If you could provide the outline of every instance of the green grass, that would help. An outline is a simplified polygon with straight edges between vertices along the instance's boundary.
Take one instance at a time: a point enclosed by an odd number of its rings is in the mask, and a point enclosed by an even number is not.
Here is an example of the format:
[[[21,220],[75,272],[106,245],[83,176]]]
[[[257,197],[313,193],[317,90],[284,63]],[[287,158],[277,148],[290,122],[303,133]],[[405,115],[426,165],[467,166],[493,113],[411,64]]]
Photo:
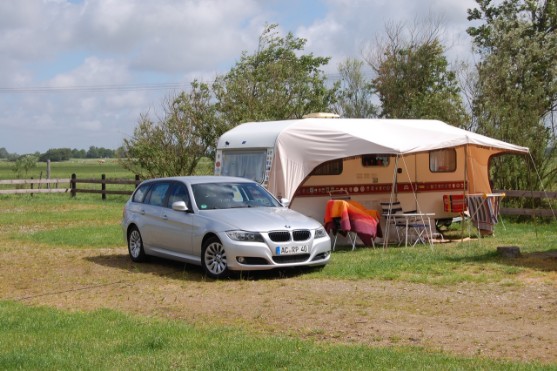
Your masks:
[[[127,179],[134,179],[135,174],[125,169],[119,164],[117,159],[107,159],[101,164],[98,159],[71,159],[73,160],[58,162],[51,162],[51,178],[70,178],[73,172],[80,178],[85,178],[100,179],[102,174],[106,174],[106,178]],[[0,160],[0,179],[15,179],[16,175],[13,169],[14,163],[3,160]],[[36,167],[28,172],[23,178],[28,179],[32,178],[37,179],[46,177],[47,166],[46,162],[38,162]],[[214,169],[213,161],[208,158],[203,158],[199,163],[196,172],[201,175],[212,174]]]
[[[121,196],[103,202],[98,195],[79,195],[74,199],[67,195],[55,194],[51,195],[43,194],[32,196],[28,195],[0,196],[0,204],[4,212],[0,214],[0,228],[9,239],[40,244],[55,247],[102,247],[118,247],[124,244],[119,223],[122,213],[123,205],[126,198]]]
[[[94,183],[82,183],[78,181],[83,180],[88,179],[100,180],[103,173],[107,179],[126,179],[131,180],[135,179],[135,174],[123,168],[119,163],[117,159],[106,159],[103,163],[99,163],[99,159],[74,159],[69,161],[57,162],[51,162],[51,179],[70,179],[72,174],[76,174],[78,182],[77,188],[97,191],[101,191],[101,185]],[[43,162],[39,162],[36,167],[21,177],[25,179],[46,179],[47,164]],[[16,174],[13,170],[15,164],[0,159],[0,180],[10,179],[16,179]],[[208,158],[202,158],[196,169],[196,173],[200,175],[213,174],[213,162]],[[131,192],[134,188],[134,184],[106,184],[106,191],[124,191]],[[17,185],[0,185],[0,189],[30,188],[29,184],[25,186]],[[70,189],[70,182],[54,184],[50,188],[55,188]],[[126,199],[116,195],[108,194],[106,198],[115,198]],[[33,188],[45,188],[45,185],[38,186],[34,184]],[[101,194],[95,194],[97,199],[101,198]]]
[[[96,159],[76,159],[71,161],[55,162],[51,162],[51,179],[70,179],[75,172],[78,182],[76,188],[100,191],[102,187],[101,184],[91,183],[79,183],[80,179],[84,180],[89,179],[100,180],[103,173],[107,179],[126,179],[133,180],[135,175],[121,167],[117,159],[107,159],[102,164]],[[46,163],[39,162],[36,167],[23,176],[24,179],[46,179]],[[0,179],[16,179],[16,175],[13,171],[13,163],[5,161],[0,161]],[[134,184],[106,184],[106,191],[124,191],[131,192],[134,188]],[[60,188],[69,190],[70,185],[69,181],[56,184],[52,184],[50,188]],[[24,186],[18,185],[0,185],[0,189],[8,189],[21,188],[30,189],[29,185]],[[123,196],[108,194],[107,198],[126,199]],[[45,188],[47,185],[33,185],[33,188]],[[101,199],[101,194],[93,194],[97,199]],[[81,193],[81,195],[87,195],[87,193]]]
[[[477,283],[498,282],[512,283],[524,275],[541,278],[549,277],[557,271],[557,265],[554,260],[538,256],[540,252],[557,251],[557,241],[555,237],[556,223],[537,224],[527,223],[513,223],[506,221],[505,228],[499,223],[495,236],[472,241],[435,244],[433,248],[423,244],[412,247],[365,248],[359,247],[354,250],[337,248],[325,269],[307,274],[302,278],[373,279],[448,285],[463,282],[473,282]],[[24,195],[0,196],[0,205],[3,211],[0,215],[0,230],[5,237],[14,241],[39,244],[43,247],[91,248],[124,247],[125,243],[119,225],[126,196],[102,201],[98,195],[79,195],[74,200],[68,195]],[[496,252],[497,246],[519,246],[523,256],[519,259],[500,258]]]
[[[415,348],[390,347],[386,348],[326,344],[290,338],[249,334],[237,328],[194,327],[183,322],[130,316],[109,310],[71,313],[45,308],[27,307],[14,302],[0,301],[0,369],[243,369],[418,369],[543,369],[541,365],[497,362],[478,358],[459,358]],[[557,250],[555,238],[555,224],[519,224],[507,222],[505,229],[498,225],[496,236],[474,241],[430,246],[375,248],[340,249],[334,253],[330,264],[323,269],[298,276],[306,280],[320,279],[387,280],[448,285],[464,282],[496,282],[504,284],[521,284],[521,277],[527,276],[554,281],[557,267],[553,259],[537,259],[536,253]],[[12,250],[19,246],[43,248],[81,249],[125,247],[119,225],[125,198],[102,201],[97,195],[79,195],[74,199],[62,194],[26,195],[0,196],[0,242]],[[519,259],[502,259],[494,251],[499,245],[518,245],[524,256]]]
[[[330,264],[323,271],[314,274],[347,279],[362,279],[366,278],[415,282],[433,284],[453,284],[461,282],[474,282],[479,283],[511,281],[521,275],[528,275],[542,277],[557,271],[557,263],[552,259],[539,257],[538,252],[557,252],[557,241],[555,237],[556,223],[539,224],[506,222],[505,227],[498,224],[495,237],[488,237],[469,241],[440,244],[434,244],[433,248],[419,244],[414,247],[358,248],[354,251],[347,249],[336,251]],[[496,251],[498,246],[519,246],[522,254],[520,259],[501,258]],[[471,237],[475,237],[474,230]],[[467,230],[465,236],[469,236]]]
[[[122,168],[116,159],[107,159],[101,165],[97,159],[74,159],[74,160],[59,162],[51,162],[51,178],[70,178],[73,172],[80,178],[89,178],[100,179],[102,174],[106,174],[106,178],[133,179],[135,175]],[[28,172],[23,178],[28,179],[32,178],[37,179],[46,177],[47,166],[45,162],[38,162],[36,167]],[[16,175],[13,170],[13,163],[5,161],[0,161],[0,179],[15,179]]]
[[[132,316],[109,310],[71,313],[43,307],[28,307],[15,302],[0,301],[0,369],[233,369],[402,369],[502,370],[513,369],[556,369],[532,363],[497,362],[479,358],[454,357],[417,348],[390,347],[386,348],[318,343],[292,338],[253,335],[238,328],[195,327],[181,321]],[[557,270],[555,259],[539,258],[539,253],[557,251],[556,223],[541,224],[505,222],[506,228],[498,225],[495,236],[469,242],[435,245],[432,250],[429,246],[376,248],[338,249],[325,269],[297,276],[302,279],[386,280],[444,285],[452,285],[464,282],[520,285],[526,277],[554,282]],[[21,247],[70,249],[125,248],[119,225],[126,196],[110,196],[103,202],[98,194],[79,194],[74,200],[67,194],[0,195],[0,240],[9,250]],[[97,160],[76,160],[52,164],[52,178],[69,178],[72,172],[83,178],[99,178],[103,172],[110,178],[134,178],[112,160],[100,165]],[[521,259],[503,259],[496,255],[496,246],[518,245],[523,255]],[[0,161],[0,179],[14,179],[10,163]],[[40,163],[27,177],[45,177],[46,165]]]
[[[279,369],[290,370],[365,370],[369,369],[472,370],[543,370],[543,366],[533,363],[498,362],[485,359],[454,357],[439,353],[428,352],[418,348],[377,348],[349,345],[332,345],[283,337],[251,335],[235,328],[196,327],[177,321],[135,317],[108,310],[70,313],[43,307],[27,307],[17,303],[0,301],[0,369],[61,370],[90,369],[132,369],[137,370],[152,369],[263,370]]]

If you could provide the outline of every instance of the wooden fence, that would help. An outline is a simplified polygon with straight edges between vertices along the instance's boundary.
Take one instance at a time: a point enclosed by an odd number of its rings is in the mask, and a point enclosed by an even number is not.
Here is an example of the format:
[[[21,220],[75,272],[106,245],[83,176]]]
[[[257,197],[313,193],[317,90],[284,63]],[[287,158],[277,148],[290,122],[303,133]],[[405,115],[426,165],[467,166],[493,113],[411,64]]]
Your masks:
[[[550,201],[549,205],[557,203],[553,201],[557,199],[557,192],[532,191],[524,190],[494,190],[494,193],[505,193],[505,197],[512,198],[517,198],[545,200]],[[554,209],[530,208],[519,208],[501,207],[500,212],[501,215],[514,216],[527,216],[550,217],[555,217],[557,212],[554,205]]]
[[[64,193],[69,191],[68,187],[64,188],[59,186],[64,184],[68,185],[71,179],[67,178],[65,179],[26,179],[4,180],[0,180],[0,185],[12,185],[18,187],[15,189],[0,189],[0,194],[23,194],[46,193]],[[25,186],[29,186],[29,188],[24,188]]]
[[[24,194],[47,193],[70,193],[73,198],[78,193],[92,193],[101,194],[103,201],[108,194],[118,195],[131,195],[133,191],[141,181],[137,174],[134,180],[126,179],[107,179],[104,173],[101,175],[101,179],[84,179],[78,178],[76,174],[72,174],[71,178],[53,179],[30,179],[0,180],[0,186],[5,185],[13,185],[21,187],[16,189],[0,189],[0,194]],[[494,190],[495,193],[505,193],[507,198],[520,198],[549,200],[551,204],[555,204],[554,200],[557,200],[557,192],[530,191],[514,190]],[[557,211],[553,209],[529,208],[519,208],[501,207],[500,211],[501,215],[514,216],[526,216],[555,217]],[[133,185],[133,189],[127,190],[107,190],[107,185]],[[100,184],[100,189],[79,187],[83,184]],[[23,188],[28,185],[30,188]],[[61,185],[67,185],[63,188]]]
[[[101,194],[102,200],[106,199],[106,195],[131,195],[133,191],[141,181],[137,174],[134,179],[107,179],[105,174],[102,174],[100,179],[84,178],[78,178],[76,174],[72,174],[71,178],[53,179],[27,179],[5,180],[0,180],[0,185],[14,185],[19,188],[13,189],[0,189],[0,194],[24,194],[47,193],[70,193],[73,198],[78,193],[92,193]],[[117,189],[108,190],[107,185],[133,185],[133,188],[127,190]],[[80,186],[84,184],[98,184],[101,188],[83,187]],[[28,188],[23,187],[28,186]]]
[[[76,174],[72,174],[70,182],[71,194],[73,198],[78,193],[94,193],[101,194],[103,200],[106,199],[106,194],[132,195],[133,190],[113,190],[109,191],[105,189],[107,184],[117,185],[115,184],[124,185],[134,185],[134,189],[141,182],[138,175],[135,176],[135,180],[123,179],[106,179],[105,173],[101,175],[101,179],[78,179]],[[78,188],[78,184],[98,184],[102,185],[100,190],[96,189],[86,188]]]

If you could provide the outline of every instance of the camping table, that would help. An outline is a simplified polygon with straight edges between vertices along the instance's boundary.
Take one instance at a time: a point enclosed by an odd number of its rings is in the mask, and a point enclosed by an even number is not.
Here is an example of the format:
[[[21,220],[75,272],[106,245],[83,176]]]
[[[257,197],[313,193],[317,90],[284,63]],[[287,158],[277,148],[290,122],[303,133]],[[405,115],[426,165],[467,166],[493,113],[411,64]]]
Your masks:
[[[431,225],[431,217],[435,216],[435,213],[398,213],[396,214],[387,214],[387,223],[394,220],[395,229],[396,227],[397,220],[404,219],[405,233],[405,247],[409,246],[408,245],[408,235],[409,227],[416,223],[411,220],[414,220],[421,224],[413,227],[417,229],[421,227],[423,229],[428,228],[429,232],[430,240],[430,245],[431,243],[432,230]],[[419,233],[417,240],[414,244],[419,240],[422,233],[427,232],[427,230],[424,230]]]

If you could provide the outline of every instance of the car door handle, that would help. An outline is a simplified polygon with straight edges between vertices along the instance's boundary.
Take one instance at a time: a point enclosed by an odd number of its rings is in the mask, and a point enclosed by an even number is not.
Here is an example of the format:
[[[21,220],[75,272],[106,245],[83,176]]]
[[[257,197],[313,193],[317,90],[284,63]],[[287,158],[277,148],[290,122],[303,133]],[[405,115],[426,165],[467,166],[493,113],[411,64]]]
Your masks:
[[[167,220],[168,220],[168,216],[165,214],[163,214],[162,217],[162,219]]]
[[[143,209],[140,210],[141,215],[145,215],[145,210]]]

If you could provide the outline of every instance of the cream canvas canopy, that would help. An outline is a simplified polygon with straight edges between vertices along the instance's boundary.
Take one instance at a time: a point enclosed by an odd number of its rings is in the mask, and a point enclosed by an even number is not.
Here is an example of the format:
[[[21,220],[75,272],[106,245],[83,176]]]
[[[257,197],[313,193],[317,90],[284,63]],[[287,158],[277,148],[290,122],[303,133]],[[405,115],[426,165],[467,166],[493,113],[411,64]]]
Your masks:
[[[308,118],[304,119],[250,123],[242,124],[227,133],[243,134],[245,139],[252,145],[265,137],[266,144],[261,146],[274,147],[274,158],[271,166],[268,187],[273,194],[292,200],[297,189],[305,179],[318,165],[331,160],[366,154],[382,154],[403,156],[445,148],[454,148],[464,146],[466,150],[467,172],[466,177],[471,181],[478,177],[484,177],[471,192],[481,191],[488,184],[487,173],[488,161],[491,156],[502,153],[529,153],[528,148],[511,144],[461,129],[436,120],[363,119],[343,119]],[[224,135],[220,141],[226,140]]]

